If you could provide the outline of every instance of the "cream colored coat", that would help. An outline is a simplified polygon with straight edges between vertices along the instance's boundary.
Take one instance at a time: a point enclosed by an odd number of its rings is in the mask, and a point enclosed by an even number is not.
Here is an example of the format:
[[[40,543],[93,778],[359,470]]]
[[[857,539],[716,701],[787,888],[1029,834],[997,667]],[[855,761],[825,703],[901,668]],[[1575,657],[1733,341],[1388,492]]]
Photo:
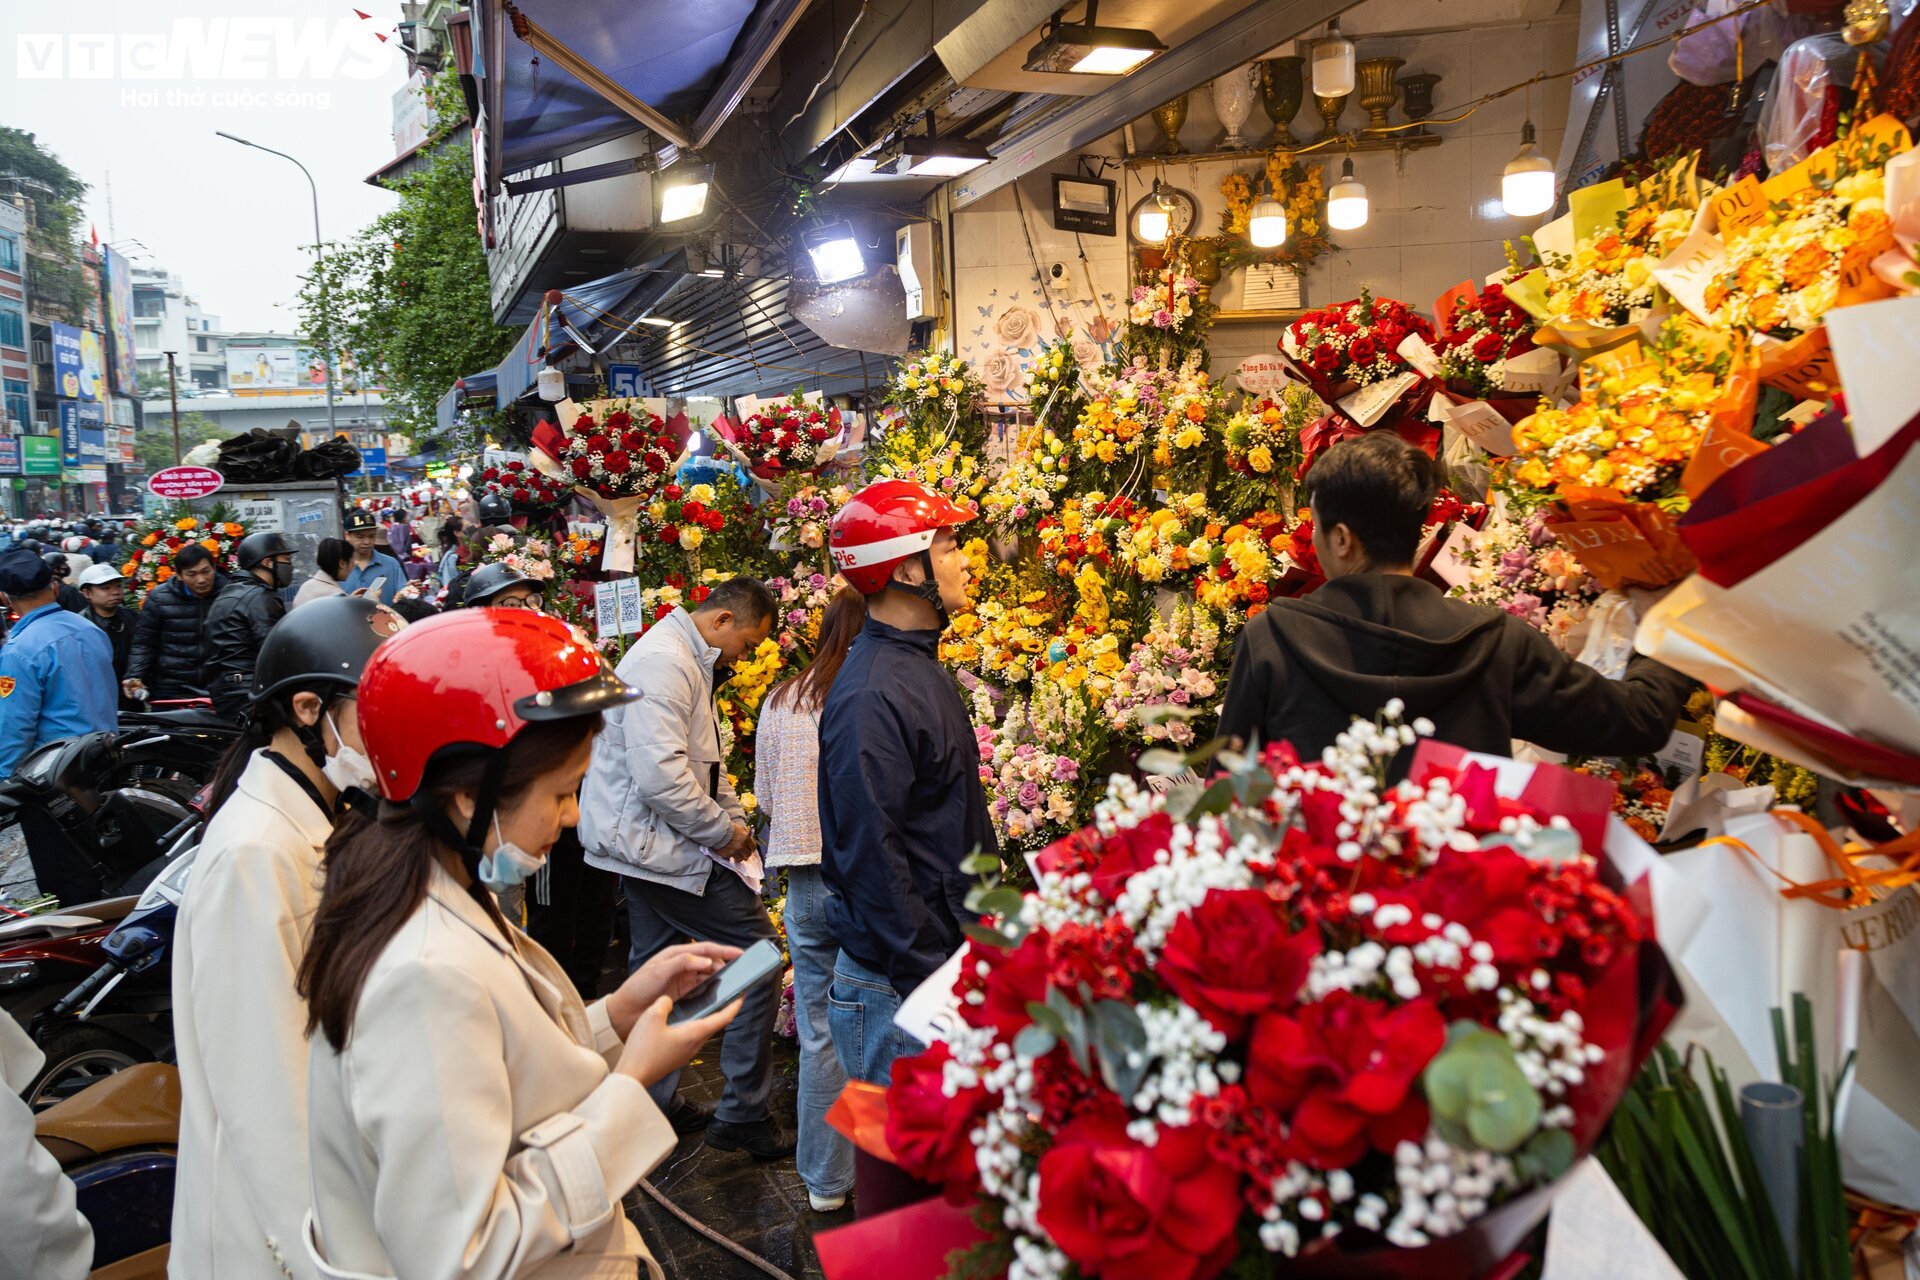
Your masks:
[[[309,1280],[317,1275],[300,1238],[309,1195],[306,1161],[306,1009],[294,986],[319,895],[321,852],[332,820],[282,768],[255,752],[230,798],[210,823],[190,872],[176,932],[172,972],[174,1025],[182,1093],[179,1154],[169,1273],[178,1280]]]
[[[436,867],[427,898],[390,941],[367,976],[343,1053],[316,1032],[309,1051],[310,1153],[313,1200],[307,1239],[322,1276],[342,1280],[395,1277],[399,1280],[614,1279],[662,1275],[620,1206],[620,1198],[675,1147],[673,1131],[640,1084],[609,1069],[622,1050],[601,1001],[585,1008],[553,957],[516,929],[509,937],[469,893]]]

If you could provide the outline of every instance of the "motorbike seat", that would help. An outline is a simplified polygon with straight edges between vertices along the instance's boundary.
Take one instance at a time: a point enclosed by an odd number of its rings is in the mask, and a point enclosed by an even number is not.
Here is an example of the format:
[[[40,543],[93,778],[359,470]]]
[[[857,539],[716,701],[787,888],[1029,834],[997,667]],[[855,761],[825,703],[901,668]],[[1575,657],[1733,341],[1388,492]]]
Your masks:
[[[187,708],[152,710],[128,714],[124,719],[126,724],[160,728],[224,730],[231,731],[235,728],[234,722],[217,714],[209,708],[191,707]]]
[[[97,1155],[130,1148],[177,1145],[182,1094],[177,1068],[162,1063],[142,1063],[123,1069],[40,1113],[36,1118],[36,1137],[64,1166]]]
[[[125,895],[78,904],[55,911],[0,922],[0,947],[9,947],[33,942],[63,938],[117,923],[132,911],[138,900],[138,895]]]

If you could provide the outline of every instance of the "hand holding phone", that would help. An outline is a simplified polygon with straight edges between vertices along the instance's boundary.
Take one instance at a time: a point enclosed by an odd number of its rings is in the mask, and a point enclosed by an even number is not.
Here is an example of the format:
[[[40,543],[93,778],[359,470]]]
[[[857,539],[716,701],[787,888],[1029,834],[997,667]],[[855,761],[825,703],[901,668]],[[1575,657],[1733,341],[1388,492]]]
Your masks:
[[[741,953],[738,957],[685,993],[675,1004],[668,1018],[669,1025],[705,1018],[739,1000],[766,983],[777,981],[785,967],[779,947],[770,939],[761,939]]]

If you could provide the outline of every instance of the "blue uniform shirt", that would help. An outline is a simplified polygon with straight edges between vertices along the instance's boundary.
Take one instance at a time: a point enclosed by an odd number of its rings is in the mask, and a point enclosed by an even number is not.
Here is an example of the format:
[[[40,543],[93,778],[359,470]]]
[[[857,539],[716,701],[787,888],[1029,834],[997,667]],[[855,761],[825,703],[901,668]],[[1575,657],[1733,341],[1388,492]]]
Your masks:
[[[366,566],[352,565],[346,578],[341,584],[343,591],[349,594],[369,586],[375,581],[384,578],[386,582],[378,598],[381,603],[390,603],[407,583],[407,576],[400,562],[388,552],[376,548],[371,563]]]
[[[118,683],[114,675],[112,645],[105,633],[81,616],[49,602],[20,619],[0,649],[0,777],[10,776],[22,759],[38,746],[84,733],[116,728]]]

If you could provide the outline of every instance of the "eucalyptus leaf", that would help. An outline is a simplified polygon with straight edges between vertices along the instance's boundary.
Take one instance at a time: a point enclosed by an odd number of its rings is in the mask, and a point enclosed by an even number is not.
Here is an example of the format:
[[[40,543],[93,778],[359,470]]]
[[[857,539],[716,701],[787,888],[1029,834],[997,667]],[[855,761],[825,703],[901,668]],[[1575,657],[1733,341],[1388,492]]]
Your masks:
[[[1151,748],[1142,752],[1136,761],[1136,765],[1142,772],[1162,776],[1177,775],[1187,768],[1186,758],[1179,753],[1162,748]]]
[[[1023,896],[1017,889],[1001,886],[980,894],[977,899],[969,893],[968,908],[984,914],[1011,918],[1019,916],[1024,900]]]
[[[1067,1024],[1061,1014],[1047,1004],[1040,1002],[1028,1002],[1026,1008],[1035,1025],[1041,1026],[1056,1037],[1063,1038],[1067,1035]]]
[[[1231,811],[1235,799],[1233,780],[1223,776],[1207,786],[1189,809],[1189,818],[1211,815],[1221,815]]]
[[[968,875],[987,876],[1000,874],[1002,863],[998,856],[976,850],[961,861],[961,870]]]
[[[1010,950],[1015,944],[1015,940],[1002,931],[989,926],[967,921],[961,927],[963,935],[977,944],[997,950]]]
[[[1057,1040],[1054,1034],[1046,1028],[1036,1023],[1023,1028],[1015,1037],[1013,1047],[1017,1056],[1030,1061],[1043,1057],[1057,1046]]]
[[[1443,1122],[1456,1132],[1463,1127],[1474,1145],[1503,1154],[1516,1149],[1538,1130],[1542,1109],[1539,1095],[1521,1070],[1506,1037],[1471,1024],[1468,1030],[1456,1024],[1448,1043],[1423,1071],[1422,1086],[1437,1124]]]

